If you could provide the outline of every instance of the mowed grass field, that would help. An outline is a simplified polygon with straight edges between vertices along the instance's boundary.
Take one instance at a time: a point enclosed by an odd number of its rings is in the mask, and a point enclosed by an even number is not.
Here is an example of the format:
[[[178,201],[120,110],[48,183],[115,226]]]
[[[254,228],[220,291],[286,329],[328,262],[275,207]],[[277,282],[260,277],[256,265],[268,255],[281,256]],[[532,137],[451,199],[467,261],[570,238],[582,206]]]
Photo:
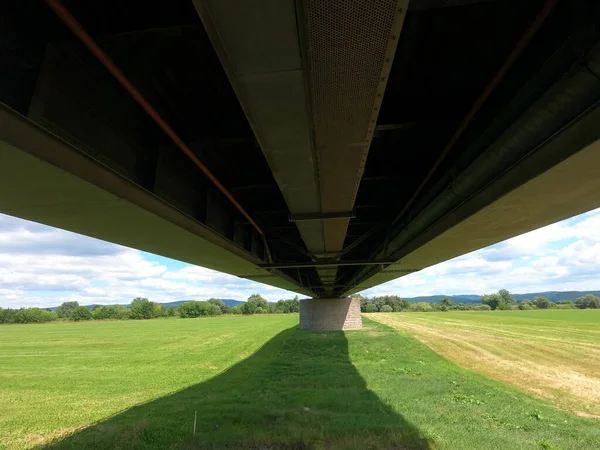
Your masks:
[[[370,314],[371,318],[389,326],[402,330],[424,343],[430,348],[463,366],[475,370],[500,381],[513,384],[536,395],[549,400],[560,407],[581,415],[600,418],[600,310],[534,310],[528,311],[467,312],[385,314]]]
[[[291,449],[600,449],[600,422],[559,410],[547,402],[455,364],[403,332],[366,319],[364,331],[320,332],[297,329],[298,315],[259,316],[137,321],[0,326],[0,448],[115,449]],[[193,437],[193,418],[197,410],[197,432]]]
[[[298,317],[278,315],[265,320],[261,317],[219,317],[209,320],[179,320],[175,319],[139,321],[73,322],[0,326],[0,448],[27,448],[42,444],[56,435],[67,433],[74,428],[101,420],[132,406],[164,396],[208,379],[254,353],[277,333],[296,324]]]

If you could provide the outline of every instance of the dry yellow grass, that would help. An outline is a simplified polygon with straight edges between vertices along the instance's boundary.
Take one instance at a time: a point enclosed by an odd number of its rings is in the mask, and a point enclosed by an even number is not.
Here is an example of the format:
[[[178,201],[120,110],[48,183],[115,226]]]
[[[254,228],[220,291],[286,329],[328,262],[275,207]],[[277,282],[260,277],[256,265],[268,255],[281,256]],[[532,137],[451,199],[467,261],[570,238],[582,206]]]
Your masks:
[[[477,371],[497,380],[515,385],[576,414],[600,419],[600,311],[512,311],[500,312],[402,313],[366,314],[369,318],[394,328],[402,330],[421,341],[435,351],[464,367]]]

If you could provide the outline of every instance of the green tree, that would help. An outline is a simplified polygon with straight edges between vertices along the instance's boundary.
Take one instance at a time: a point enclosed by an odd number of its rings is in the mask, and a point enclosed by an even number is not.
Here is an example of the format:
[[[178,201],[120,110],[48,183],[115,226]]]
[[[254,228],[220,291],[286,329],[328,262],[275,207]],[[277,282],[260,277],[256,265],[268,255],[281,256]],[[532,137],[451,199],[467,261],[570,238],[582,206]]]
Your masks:
[[[69,319],[75,321],[81,321],[90,320],[94,317],[92,317],[92,313],[87,307],[83,306],[79,306],[75,308],[70,312]]]
[[[59,318],[65,319],[69,319],[71,314],[75,308],[79,307],[80,306],[78,302],[76,301],[73,301],[69,302],[65,302],[60,305],[56,310],[56,313]]]
[[[534,308],[534,304],[530,301],[527,299],[525,299],[519,303],[518,308],[520,310],[530,310]]]
[[[248,299],[248,303],[252,303],[257,307],[261,307],[266,310],[268,307],[268,302],[263,297],[258,294],[252,294]]]
[[[248,299],[246,303],[242,306],[242,310],[243,314],[249,315],[254,314],[256,309],[260,307],[264,310],[267,311],[269,307],[267,301],[262,297],[258,294],[252,294]]]
[[[152,318],[160,317],[164,317],[166,313],[164,306],[164,305],[155,302],[151,302],[152,304]]]
[[[212,316],[220,314],[220,310],[213,304],[206,301],[188,301],[178,306],[179,314],[181,318],[193,318],[203,316]]]
[[[11,309],[4,310],[3,314],[8,321],[4,323],[41,323],[56,320],[58,317],[56,313],[45,309],[35,308],[22,308],[18,310],[9,310]]]
[[[254,310],[254,314],[264,314],[268,312],[263,308],[261,307],[258,307]]]
[[[383,297],[374,297],[371,301],[374,307],[374,311],[376,312],[380,312],[382,308],[382,307],[386,305],[385,301]]]
[[[431,312],[433,309],[432,305],[426,302],[418,302],[414,304],[413,304],[412,308],[414,311],[421,312]]]
[[[444,306],[446,308],[445,310],[453,309],[455,307],[455,303],[451,300],[449,298],[445,298],[440,301],[440,304],[443,310]]]
[[[548,309],[551,307],[551,303],[547,298],[539,296],[538,296],[534,298],[533,303],[537,308],[542,309]]]
[[[201,316],[201,308],[198,301],[191,300],[186,302],[185,302],[178,307],[179,314],[181,318],[195,318]]]
[[[92,313],[94,319],[99,320],[115,319],[119,320],[128,319],[130,313],[129,309],[121,305],[109,305],[105,306],[101,306],[95,307]]]
[[[243,306],[245,305],[237,305],[231,308],[231,313],[235,315],[238,315],[243,314]]]
[[[130,313],[131,313],[130,309],[125,306],[121,305],[113,305],[111,306],[113,314],[114,315],[116,319],[122,320],[129,319],[130,317]]]
[[[407,302],[409,301],[403,299],[399,299],[397,303],[394,306],[394,311],[397,312],[409,309],[410,307],[410,302]]]
[[[214,298],[209,298],[208,302],[216,306],[221,314],[226,314],[230,312],[230,308],[220,299]]]
[[[361,312],[368,312],[367,310],[367,306],[371,303],[370,302],[368,298],[363,296],[359,296],[360,302]]]
[[[292,313],[299,313],[300,307],[300,301],[297,295],[293,298],[294,299],[289,300],[289,312]]]
[[[502,289],[498,291],[498,296],[502,299],[500,300],[508,306],[510,306],[517,304],[516,303],[515,299],[509,291],[505,289]]]
[[[570,300],[561,300],[555,302],[557,308],[562,309],[573,309],[576,307],[574,302]]]
[[[481,300],[482,304],[488,305],[491,309],[492,310],[496,310],[498,306],[498,304],[502,301],[501,297],[497,294],[491,294],[487,295],[483,295],[481,296]]]
[[[300,302],[297,295],[292,299],[280,300],[276,303],[276,307],[275,312],[286,313],[299,313],[299,308]]]
[[[593,309],[600,309],[600,298],[595,296],[591,294],[588,294],[575,300],[575,306],[580,309],[584,309],[588,308]]]
[[[170,306],[166,308],[165,313],[167,317],[172,317],[176,315],[177,311],[175,307],[174,306]]]
[[[497,305],[497,310],[509,310],[511,309],[511,305],[508,304],[503,301],[500,301]]]
[[[290,311],[288,311],[286,306],[287,304],[287,300],[281,299],[282,300],[278,300],[275,304],[275,313],[287,313]]]
[[[366,306],[365,312],[369,313],[376,312],[376,308],[374,304],[370,302],[368,302]]]
[[[257,307],[255,303],[253,303],[247,302],[242,305],[241,304],[242,314],[248,315],[253,315]]]
[[[0,308],[0,323],[6,324],[11,323],[15,323],[15,318],[17,311],[17,310],[9,308],[5,309]]]
[[[405,300],[400,299],[400,297],[393,295],[386,296],[375,297],[370,301],[374,304],[377,311],[382,311],[383,306],[387,305],[392,307],[393,311],[400,311],[409,307],[409,303]],[[367,303],[370,300],[366,299]]]
[[[385,304],[387,305],[383,305],[381,309],[381,312],[393,312],[393,308],[389,305]]]
[[[95,320],[103,320],[109,318],[105,316],[109,315],[105,309],[105,308],[109,308],[108,307],[97,305],[92,310],[92,318]]]
[[[132,319],[150,319],[154,317],[154,302],[149,301],[147,298],[138,298],[140,297],[134,299],[131,303],[131,312],[130,314]]]

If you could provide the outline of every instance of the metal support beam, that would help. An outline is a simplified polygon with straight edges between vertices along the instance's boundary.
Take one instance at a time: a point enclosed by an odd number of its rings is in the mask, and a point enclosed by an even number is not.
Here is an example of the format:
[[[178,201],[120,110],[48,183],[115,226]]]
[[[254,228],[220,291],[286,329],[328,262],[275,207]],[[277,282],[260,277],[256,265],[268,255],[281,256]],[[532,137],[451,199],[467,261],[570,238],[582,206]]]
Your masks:
[[[282,237],[278,237],[278,240],[282,241],[284,243],[288,246],[296,250],[302,254],[308,257],[312,260],[316,260],[316,259],[315,255],[314,255],[300,245],[295,243],[295,242],[289,240]]]
[[[228,186],[228,190],[231,192],[235,192],[251,190],[253,191],[260,190],[278,190],[279,186],[276,184],[257,184],[255,185],[248,185],[232,186]]]
[[[289,220],[290,222],[313,221],[333,219],[342,219],[355,218],[356,216],[355,211],[350,211],[346,212],[319,213],[297,214],[290,214]]]
[[[367,261],[365,260],[345,261],[335,262],[325,261],[321,261],[301,263],[280,263],[259,265],[259,267],[267,269],[284,268],[292,268],[315,267],[326,267],[349,266],[361,266],[384,265],[388,265],[396,263],[397,259],[384,259],[380,260]]]
[[[376,227],[371,229],[365,233],[360,237],[344,248],[340,254],[340,256],[341,256],[347,253],[359,245],[372,235],[377,231],[378,231],[379,227]]]
[[[425,11],[430,9],[434,9],[451,7],[471,5],[474,4],[493,1],[494,0],[412,0],[409,4],[408,11]]]

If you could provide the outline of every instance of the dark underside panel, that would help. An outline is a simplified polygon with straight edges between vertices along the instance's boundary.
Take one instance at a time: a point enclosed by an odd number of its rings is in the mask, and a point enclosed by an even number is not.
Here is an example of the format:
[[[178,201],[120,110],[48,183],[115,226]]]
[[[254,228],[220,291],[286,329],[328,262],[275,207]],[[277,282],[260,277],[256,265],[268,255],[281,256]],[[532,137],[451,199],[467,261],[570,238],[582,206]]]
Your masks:
[[[365,239],[343,257],[353,260],[373,260],[385,256],[394,259],[404,253],[388,248],[389,243],[475,160],[525,111],[552,85],[580,64],[585,54],[598,41],[597,20],[599,7],[592,2],[560,2],[493,92],[489,96],[457,142],[439,162],[436,170],[432,169],[464,118],[517,44],[546,2],[542,1],[482,1],[453,7],[414,9],[407,16],[393,65],[357,200],[357,217],[351,221],[346,246],[350,246],[355,240]],[[340,285],[354,285],[382,268],[345,267],[340,269]],[[496,175],[534,147],[524,148],[520,155],[497,166]],[[430,178],[407,209],[408,203],[430,171]],[[422,227],[423,232],[452,209],[447,209]],[[548,129],[538,142],[551,135],[554,130]]]
[[[191,1],[177,0],[162,2],[108,0],[97,2],[67,0],[63,3],[203,163],[211,170],[265,233],[267,246],[255,229],[191,161],[171,141],[41,0],[23,0],[0,5],[0,102],[76,147],[79,151],[193,220],[221,235],[264,264],[303,266],[278,269],[296,284],[318,296],[323,293],[313,257],[308,252],[277,183]],[[342,253],[334,292],[340,296],[384,267],[362,265],[365,261],[400,258],[416,239],[457,205],[440,206],[439,214],[422,223],[412,239],[399,243],[394,239],[460,175],[466,173],[502,134],[551,87],[586,64],[587,53],[599,39],[597,1],[560,1],[459,138],[440,160],[446,146],[463,119],[546,3],[541,0],[452,1],[412,1],[406,15],[355,205]],[[557,130],[540,130],[538,139],[491,168],[490,178],[500,173]],[[563,120],[569,121],[596,100],[593,93],[586,97],[589,104],[582,104]],[[483,182],[473,190],[486,187]]]

